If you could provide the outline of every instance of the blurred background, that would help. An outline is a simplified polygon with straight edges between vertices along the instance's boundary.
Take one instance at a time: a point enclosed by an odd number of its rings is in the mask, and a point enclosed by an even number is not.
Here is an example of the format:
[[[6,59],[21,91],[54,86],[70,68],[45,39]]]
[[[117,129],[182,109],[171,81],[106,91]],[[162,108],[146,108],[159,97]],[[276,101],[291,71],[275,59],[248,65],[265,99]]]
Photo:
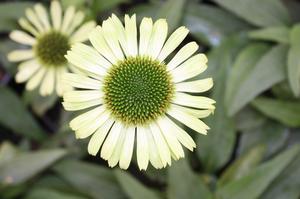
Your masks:
[[[24,14],[24,10],[40,1],[48,7],[50,0],[38,1],[29,1],[1,0],[0,5],[0,199],[156,199],[300,199],[300,193],[300,103],[299,99],[300,89],[300,23],[300,1],[294,0],[138,0],[62,0],[63,7],[74,5],[88,15],[87,19],[95,19],[99,24],[113,13],[122,16],[126,13],[136,13],[139,20],[145,16],[155,18],[166,18],[170,26],[169,32],[182,25],[188,27],[190,33],[185,42],[195,40],[200,46],[200,51],[206,53],[209,58],[208,71],[196,78],[213,77],[215,84],[211,92],[207,94],[217,101],[215,114],[206,120],[211,129],[206,137],[187,129],[197,142],[197,148],[193,153],[186,151],[186,158],[177,162],[172,162],[172,166],[161,170],[155,170],[149,165],[147,171],[140,172],[134,160],[127,172],[116,168],[112,169],[98,156],[94,157],[87,154],[87,140],[76,140],[73,132],[69,129],[68,124],[73,115],[64,111],[59,98],[54,95],[46,98],[40,97],[37,91],[27,92],[22,84],[16,84],[14,77],[18,65],[7,62],[6,54],[12,50],[23,47],[8,39],[8,33],[12,30],[18,28],[17,21]]]

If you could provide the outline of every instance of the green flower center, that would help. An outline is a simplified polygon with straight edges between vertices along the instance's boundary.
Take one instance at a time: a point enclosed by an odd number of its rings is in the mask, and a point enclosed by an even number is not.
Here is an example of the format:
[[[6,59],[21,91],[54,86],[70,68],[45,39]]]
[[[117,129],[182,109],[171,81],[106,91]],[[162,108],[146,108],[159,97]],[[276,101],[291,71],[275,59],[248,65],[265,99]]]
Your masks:
[[[37,56],[41,63],[47,66],[52,66],[56,67],[65,65],[67,62],[66,58],[64,56],[66,53],[70,48],[69,40],[68,37],[59,32],[55,31],[51,31],[51,32],[45,34],[38,38],[37,43],[35,47],[35,51]]]
[[[103,88],[104,94],[104,103],[111,112],[114,117],[119,120],[130,125],[141,125],[146,124],[154,120],[158,117],[166,113],[174,93],[174,84],[172,83],[170,74],[168,73],[166,65],[150,58],[137,56],[139,57],[131,57],[124,60],[113,66],[109,69],[108,73],[104,79],[104,84]]]

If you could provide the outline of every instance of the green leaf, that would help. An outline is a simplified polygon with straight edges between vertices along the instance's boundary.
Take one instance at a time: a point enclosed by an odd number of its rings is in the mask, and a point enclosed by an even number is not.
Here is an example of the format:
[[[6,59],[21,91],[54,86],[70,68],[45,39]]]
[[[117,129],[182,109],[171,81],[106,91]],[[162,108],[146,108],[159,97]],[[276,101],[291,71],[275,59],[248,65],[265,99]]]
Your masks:
[[[2,86],[0,86],[0,112],[1,110],[0,119],[0,124],[4,125],[6,127],[11,129],[16,133],[18,133],[32,139],[39,140],[43,139],[45,136],[42,129],[40,128],[32,116],[26,109],[24,105],[20,100],[17,95],[7,88]]]
[[[243,74],[239,75],[243,77],[243,82],[234,82],[238,84],[231,95],[227,93],[227,103],[228,111],[229,115],[233,115],[254,99],[259,94],[273,86],[273,85],[282,81],[285,79],[285,66],[287,47],[284,45],[279,45],[274,47],[262,56],[256,64],[249,70],[243,70]],[[238,68],[242,68],[246,63],[238,62],[243,65]],[[247,59],[251,61],[251,58]],[[238,72],[232,72],[236,74]]]
[[[254,68],[259,59],[269,50],[269,46],[267,44],[259,43],[253,43],[248,46],[244,49],[241,52],[237,57],[235,61],[227,82],[227,87],[225,95],[225,101],[229,109],[228,112],[231,112],[231,107],[235,97],[235,96],[238,90],[239,91],[242,84],[247,78],[247,77],[251,72]]]
[[[12,184],[16,184],[24,182],[44,170],[67,153],[63,150],[57,149],[51,150],[42,150],[35,152],[31,152],[21,153],[17,155],[12,159],[1,166],[0,167],[0,183],[11,185]]]
[[[261,198],[266,199],[284,199],[282,198],[291,199],[299,199],[300,176],[300,155],[298,154],[294,161],[276,178],[264,193],[261,197]]]
[[[217,197],[224,199],[255,199],[259,197],[267,188],[276,177],[292,162],[299,152],[299,146],[295,146],[283,152],[274,158],[252,170],[248,174],[241,178],[237,180],[233,181],[229,183],[217,190]]]
[[[251,129],[252,129],[261,125],[267,120],[267,117],[266,117],[258,111],[257,111],[253,108],[251,106],[247,106],[239,112],[237,113],[235,121],[237,129],[241,131],[245,131]]]
[[[269,27],[258,30],[250,31],[248,34],[250,38],[254,39],[270,41],[287,44],[289,43],[289,30],[287,27],[283,26],[278,26],[276,27]]]
[[[76,196],[76,195],[65,193],[55,190],[49,189],[45,189],[45,188],[43,189],[34,189],[30,190],[28,194],[26,195],[25,199],[42,199],[40,198],[47,199],[89,199],[86,197]]]
[[[94,14],[98,13],[111,9],[117,6],[122,3],[127,3],[130,1],[128,0],[108,0],[110,1],[106,0],[93,0],[92,3],[93,1],[91,8],[96,13]]]
[[[102,199],[119,199],[124,198],[124,193],[117,184],[118,184],[112,170],[107,168],[95,165],[74,160],[65,160],[56,165],[53,169],[57,173],[79,191],[95,199],[98,199],[100,195]]]
[[[196,175],[191,169],[188,164],[186,159],[182,159],[173,163],[171,167],[169,168],[168,173],[168,180],[167,195],[168,199],[181,199],[185,198],[194,199],[200,199],[198,198],[208,199],[212,198],[212,194],[206,185],[203,181],[200,176]]]
[[[186,3],[186,0],[167,0],[159,9],[156,15],[156,18],[166,18],[168,23],[169,31],[173,31],[176,27],[177,28],[182,19],[182,15],[184,7]],[[172,8],[172,9],[169,8],[173,7]]]
[[[252,146],[258,146],[262,145],[266,147],[265,157],[269,157],[272,156],[280,150],[286,143],[289,136],[289,132],[287,128],[281,124],[273,121],[268,120],[261,124],[261,125],[251,129],[244,130],[242,133],[240,140],[238,151],[239,154],[243,154],[246,153],[254,147]]]
[[[13,159],[16,155],[18,151],[17,150],[12,144],[6,141],[2,143],[0,147],[0,166],[3,165]]]
[[[299,127],[300,125],[300,106],[299,102],[291,101],[278,100],[269,98],[260,97],[252,101],[252,105],[258,110],[269,117],[278,121],[288,126],[293,127]]]
[[[74,7],[79,8],[83,6],[86,1],[84,0],[61,0],[61,5],[62,3],[63,8],[65,8],[65,9],[70,6],[76,6]]]
[[[230,67],[231,67],[233,58],[236,52],[240,49],[242,41],[234,37],[227,40],[212,52],[209,57],[210,62],[208,64],[208,69],[211,70],[206,73],[211,74],[206,76],[213,76],[214,80],[214,87],[211,98],[217,102],[217,107],[215,112],[213,116],[211,116],[205,121],[210,128],[211,128],[206,136],[199,135],[197,138],[197,145],[202,147],[196,147],[198,155],[206,171],[212,172],[222,167],[229,159],[231,155],[234,146],[235,140],[235,128],[233,119],[227,116],[224,102],[225,84]]]
[[[34,3],[28,2],[6,2],[0,4],[0,32],[3,31],[9,31],[16,28],[17,26],[17,21],[19,18],[24,16],[25,10],[25,9],[34,5]]]
[[[226,35],[232,34],[237,32],[241,30],[247,29],[250,27],[248,24],[229,13],[221,9],[214,6],[211,6],[190,2],[185,10],[185,13],[183,19],[183,23],[190,31],[193,36],[200,41],[208,45],[213,46],[220,45],[221,41],[225,39]]]
[[[213,0],[220,5],[252,24],[258,26],[264,27],[269,26],[273,26],[286,25],[290,23],[290,18],[287,10],[281,2],[280,0]]]
[[[254,147],[246,153],[233,162],[225,171],[222,175],[218,182],[218,187],[223,186],[231,181],[239,179],[249,172],[261,162],[264,156],[265,148],[265,146],[261,145],[257,145],[259,146]]]
[[[300,23],[299,25],[295,25],[292,29],[290,33],[290,48],[288,52],[288,78],[290,86],[295,96],[299,97],[300,93],[300,58],[299,54],[300,50]]]
[[[115,174],[121,186],[127,195],[130,199],[142,199],[140,198],[147,199],[157,199],[161,198],[152,190],[143,185],[136,179],[129,174],[124,171],[117,169],[119,170],[115,170]]]
[[[290,87],[288,82],[286,81],[284,81],[272,87],[272,92],[276,98],[278,98],[284,100],[297,100],[297,99],[294,95]]]

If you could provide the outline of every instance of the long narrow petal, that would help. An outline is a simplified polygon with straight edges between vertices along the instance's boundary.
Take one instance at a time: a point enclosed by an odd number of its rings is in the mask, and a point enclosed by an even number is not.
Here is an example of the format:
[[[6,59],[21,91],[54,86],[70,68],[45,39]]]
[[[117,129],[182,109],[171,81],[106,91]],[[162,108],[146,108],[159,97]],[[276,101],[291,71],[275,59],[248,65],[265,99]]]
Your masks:
[[[188,29],[183,26],[175,30],[168,39],[162,49],[158,57],[158,60],[162,61],[166,60],[164,59],[170,54],[177,48],[187,35],[189,31]]]
[[[71,39],[70,37],[72,43],[81,42],[88,40],[88,36],[91,31],[95,28],[96,24],[94,21],[91,21],[87,22],[80,27],[71,37]]]
[[[82,126],[89,122],[93,121],[98,116],[105,111],[105,108],[103,106],[99,106],[95,108],[93,108],[93,109],[81,114],[70,121],[70,125],[71,129],[76,131],[77,130]]]
[[[110,158],[114,151],[119,137],[121,132],[123,131],[121,130],[125,128],[124,127],[122,124],[122,123],[116,121],[113,126],[104,143],[101,150],[101,157],[106,160],[107,160]]]
[[[40,66],[35,59],[27,61],[26,61],[20,64],[18,68],[19,68],[19,70],[16,75],[16,82],[21,83],[27,81],[40,67]]]
[[[32,9],[28,8],[27,10],[26,8],[25,14],[26,12],[26,16],[31,23],[36,27],[39,32],[44,32],[45,30],[42,25],[36,14]]]
[[[102,32],[104,37],[106,41],[106,42],[115,56],[118,60],[122,60],[124,59],[124,55],[121,48],[119,44],[118,37],[118,33],[114,26],[113,22],[109,19],[107,20],[105,20],[102,25]]]
[[[101,87],[102,89],[102,83],[99,81],[85,76],[73,73],[66,73],[65,75],[64,73],[63,80],[64,84],[68,84],[73,87],[78,88],[85,89],[100,90]]]
[[[95,156],[98,152],[101,146],[102,145],[105,138],[109,132],[110,129],[113,124],[114,121],[111,119],[107,119],[104,124],[93,134],[89,142],[88,147],[88,153]]]
[[[214,100],[207,97],[201,96],[193,96],[188,94],[177,92],[176,91],[175,97],[173,101],[173,103],[185,106],[197,108],[202,109],[212,109],[214,108],[213,104],[216,102]]]
[[[173,104],[173,107],[174,105],[177,109],[181,109],[180,110],[190,114],[196,117],[197,118],[205,118],[212,114],[214,111],[214,109],[202,110],[191,108],[181,106]]]
[[[59,30],[61,28],[62,18],[62,9],[60,4],[57,0],[53,0],[51,3],[50,12],[52,20],[53,27],[57,30]]]
[[[39,86],[46,71],[47,70],[43,67],[40,67],[40,68],[37,73],[30,78],[26,85],[26,89],[28,90],[32,90]]]
[[[87,101],[96,100],[102,101],[103,94],[102,91],[98,90],[74,90],[76,91],[71,91],[65,92],[63,97],[64,101],[71,102],[83,102]]]
[[[56,91],[59,96],[62,96],[65,91],[73,90],[72,89],[72,87],[67,84],[64,83],[62,78],[64,74],[66,74],[68,70],[67,71],[67,66],[63,67],[60,67],[56,68]]]
[[[113,53],[107,44],[105,40],[103,35],[102,28],[99,26],[97,26],[96,29],[93,30],[89,36],[89,38],[92,44],[98,52],[102,55],[109,61],[113,64],[116,64],[118,60]]]
[[[151,37],[151,35],[153,27],[153,22],[151,18],[143,18],[143,19],[140,25],[140,32],[139,49],[139,55],[145,55],[147,51]]]
[[[207,60],[207,59],[205,55],[203,54],[197,54],[189,59],[179,66],[173,70],[169,71],[172,73],[173,79],[173,80],[175,83],[183,81],[191,78],[201,73],[207,69],[207,64],[206,66]]]
[[[83,22],[84,18],[84,13],[81,11],[80,11],[76,12],[76,13],[73,20],[72,19],[72,23],[71,23],[69,28],[66,31],[67,35],[68,33],[69,35],[73,33],[76,28]]]
[[[134,146],[135,136],[135,128],[133,127],[127,127],[126,130],[125,134],[125,138],[123,146],[121,152],[119,164],[120,168],[125,169],[126,169],[129,167],[132,157],[133,150]]]
[[[207,131],[209,128],[206,124],[192,115],[189,114],[173,106],[170,106],[172,107],[168,110],[167,114],[171,115],[174,118],[188,127],[202,134],[207,134]]]
[[[62,24],[61,29],[62,32],[66,32],[70,26],[71,23],[74,17],[75,13],[75,7],[73,6],[71,6],[66,9],[68,10],[66,10],[64,15]]]
[[[139,165],[140,170],[146,170],[148,166],[149,160],[149,146],[148,142],[147,133],[149,133],[145,128],[141,126],[142,127],[137,127],[137,147],[136,151],[137,157],[138,167]]]
[[[151,163],[155,168],[159,169],[164,167],[164,165],[161,159],[159,154],[158,147],[155,142],[154,139],[153,134],[152,134],[150,129],[148,126],[144,128],[146,132],[147,140],[149,147],[149,159]]]
[[[131,18],[127,15],[125,15],[125,30],[127,45],[127,51],[130,56],[135,56],[138,54],[137,43],[137,34],[136,19],[136,15],[134,14]]]
[[[196,52],[199,47],[196,42],[190,42],[180,49],[177,53],[167,65],[168,69],[168,70],[172,70],[182,63],[183,62],[190,57]]]
[[[46,31],[50,30],[50,25],[49,21],[48,14],[44,6],[41,6],[43,5],[39,3],[34,6],[35,13],[36,11],[37,16],[41,22],[45,30],[48,30]]]
[[[100,101],[102,100],[96,99],[94,100],[93,100],[82,102],[62,102],[63,105],[65,110],[70,111],[75,111],[84,109],[92,107],[99,105],[100,105],[104,102]]]
[[[38,30],[29,23],[27,19],[21,18],[18,20],[19,25],[25,30],[26,30],[30,33],[35,36],[38,36],[39,34]]]
[[[165,117],[161,117],[157,122],[158,125],[161,130],[162,133],[165,139],[168,144],[169,147],[177,160],[183,157],[184,157],[184,152],[181,145],[177,139],[176,136],[172,135],[173,132],[170,132],[169,126],[167,122],[165,121]]]
[[[15,50],[9,53],[7,57],[10,62],[17,62],[26,60],[34,58],[34,51],[31,49],[27,49],[29,50]]]
[[[120,160],[120,155],[121,157],[122,150],[124,143],[124,142],[126,138],[126,129],[122,129],[117,141],[116,146],[111,156],[108,160],[108,163],[109,167],[113,167],[117,165]]]
[[[154,23],[152,32],[149,45],[148,46],[147,52],[146,54],[155,59],[156,59],[160,52],[163,46],[167,36],[168,32],[168,25],[165,19],[159,19]]]
[[[154,123],[150,124],[151,134],[152,132],[152,134],[157,147],[160,157],[164,167],[168,166],[167,165],[167,164],[171,165],[171,156],[169,148],[163,136],[162,135],[161,131],[158,126]]]
[[[55,69],[53,68],[49,68],[46,73],[41,85],[40,90],[41,95],[44,96],[49,95],[53,92],[55,83]]]
[[[207,91],[211,89],[213,85],[213,79],[211,78],[205,78],[207,79],[198,80],[194,81],[186,82],[177,83],[175,87],[176,87],[176,91],[187,92],[195,93],[199,93]]]
[[[128,56],[127,44],[125,32],[125,29],[122,23],[116,15],[112,14],[112,15],[111,19],[114,27],[117,32],[118,36],[118,39],[121,46],[126,56]]]
[[[14,31],[12,31],[9,36],[11,39],[19,43],[32,46],[33,45],[36,43],[36,39],[31,36],[28,34],[22,31],[16,30]]]

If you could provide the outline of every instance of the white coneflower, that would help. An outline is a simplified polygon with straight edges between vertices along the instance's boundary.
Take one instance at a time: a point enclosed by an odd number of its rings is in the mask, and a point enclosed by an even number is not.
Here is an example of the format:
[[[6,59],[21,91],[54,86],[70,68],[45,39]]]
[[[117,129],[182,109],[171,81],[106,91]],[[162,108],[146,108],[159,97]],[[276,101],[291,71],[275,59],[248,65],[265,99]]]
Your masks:
[[[66,56],[69,62],[75,65],[82,73],[78,74],[72,73],[64,75],[65,82],[78,89],[64,93],[64,109],[71,111],[90,109],[85,113],[81,114],[70,122],[70,126],[75,132],[77,138],[81,139],[91,136],[88,148],[89,154],[96,155],[101,148],[100,154],[103,159],[108,160],[109,166],[113,167],[119,163],[120,168],[127,169],[132,159],[135,140],[138,165],[140,169],[146,170],[149,160],[155,168],[162,168],[171,165],[171,158],[177,160],[185,155],[182,145],[191,150],[195,147],[195,143],[188,133],[184,130],[180,123],[202,134],[206,134],[209,127],[198,118],[205,118],[213,112],[215,100],[202,96],[194,95],[209,90],[213,85],[212,78],[190,81],[188,80],[203,72],[207,67],[207,59],[205,55],[196,53],[198,46],[195,42],[191,42],[182,47],[171,59],[170,55],[180,44],[188,34],[188,30],[184,27],[179,28],[167,38],[168,28],[166,20],[162,19],[157,20],[154,24],[150,18],[144,18],[140,25],[138,34],[135,14],[131,18],[125,15],[125,27],[116,16],[113,16],[103,22],[102,26],[97,26],[91,33],[89,37],[93,47],[82,44],[75,44]],[[170,61],[165,61],[168,56]]]
[[[70,67],[64,56],[69,49],[71,45],[77,42],[82,42],[88,39],[88,33],[97,26],[94,21],[90,21],[80,26],[83,22],[84,18],[84,13],[80,11],[77,12],[73,6],[67,8],[63,15],[61,6],[58,1],[55,0],[51,2],[50,14],[51,22],[50,22],[47,10],[40,4],[36,4],[33,9],[30,8],[26,10],[26,18],[22,18],[19,20],[19,24],[26,32],[18,30],[15,30],[10,33],[10,38],[19,43],[29,46],[30,48],[26,49],[16,50],[8,54],[8,59],[13,62],[21,62],[18,68],[18,72],[16,75],[16,81],[19,83],[26,82],[26,89],[32,90],[40,86],[40,95],[50,95],[55,90],[58,95],[62,95],[64,87],[61,81],[61,76],[68,71]]]

